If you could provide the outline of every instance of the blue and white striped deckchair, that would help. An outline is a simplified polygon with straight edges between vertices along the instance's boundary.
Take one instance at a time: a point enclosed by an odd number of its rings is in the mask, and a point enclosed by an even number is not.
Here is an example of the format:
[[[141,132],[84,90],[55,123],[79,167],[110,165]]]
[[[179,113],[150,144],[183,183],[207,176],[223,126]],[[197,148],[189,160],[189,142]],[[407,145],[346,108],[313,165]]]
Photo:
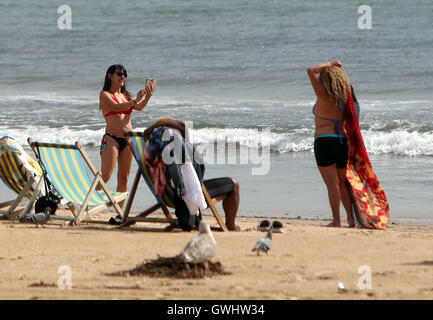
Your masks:
[[[101,176],[78,141],[73,145],[44,143],[34,142],[29,137],[28,141],[40,162],[43,171],[46,173],[54,187],[60,194],[65,199],[77,205],[78,209],[70,206],[72,212],[75,217],[74,222],[78,223],[82,222],[105,223],[108,221],[84,220],[86,216],[90,218],[91,215],[107,208],[112,205],[120,216],[123,216],[123,211],[118,203],[128,197],[128,192],[116,193],[110,192],[107,186],[104,182]],[[96,188],[100,184],[103,191],[97,191]],[[90,170],[91,176],[89,176],[87,168]],[[94,206],[91,210],[88,206]]]
[[[27,176],[23,170],[22,163],[18,156],[22,151],[12,146],[1,146],[0,159],[0,179],[14,192],[18,195],[17,198],[1,203],[0,204],[0,208],[10,207],[6,210],[0,210],[3,215],[2,218],[21,218],[18,216],[11,216],[17,214],[22,216],[30,212],[36,199],[35,190],[36,189],[40,189],[42,179],[39,178],[42,173],[39,168],[35,168],[35,171],[40,171],[39,177]],[[28,199],[28,203],[23,211],[19,212],[15,210],[20,203],[26,199]],[[39,180],[35,188],[33,186],[34,182]],[[1,139],[14,139],[9,137],[4,137]]]
[[[147,165],[144,158],[144,154],[146,147],[146,141],[143,136],[143,132],[124,131],[124,135],[127,140],[128,145],[134,156],[138,164],[138,168],[133,185],[130,191],[130,196],[126,205],[124,214],[123,225],[127,226],[136,222],[168,222],[171,228],[177,224],[177,219],[173,219],[168,209],[168,208],[175,208],[175,192],[169,183],[167,183],[164,195],[161,199],[156,195],[153,182]],[[148,209],[140,213],[134,217],[129,217],[130,210],[137,190],[140,179],[142,176],[157,201],[157,203]],[[207,203],[221,228],[224,232],[228,230],[215,205],[222,198],[211,198],[205,186],[202,185],[203,194]],[[162,209],[167,219],[149,218],[145,218],[149,215],[159,209]]]

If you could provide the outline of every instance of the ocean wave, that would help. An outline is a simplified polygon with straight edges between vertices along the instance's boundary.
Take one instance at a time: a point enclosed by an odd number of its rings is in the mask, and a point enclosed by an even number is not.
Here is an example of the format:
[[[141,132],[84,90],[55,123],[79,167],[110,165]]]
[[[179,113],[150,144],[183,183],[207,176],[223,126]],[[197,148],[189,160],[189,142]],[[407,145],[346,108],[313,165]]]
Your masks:
[[[10,136],[17,140],[22,146],[27,147],[28,145],[27,140],[30,136],[33,141],[52,143],[73,144],[77,141],[86,146],[94,146],[99,145],[103,134],[104,134],[104,129],[95,130],[87,129],[74,129],[66,126],[57,128],[36,126],[28,126],[24,129],[13,129],[0,127],[0,136]]]
[[[380,155],[390,154],[402,156],[433,156],[433,132],[410,132],[406,130],[398,130],[394,131],[388,132],[363,131],[364,143],[369,154]]]
[[[54,105],[61,104],[66,104],[79,105],[91,103],[97,103],[98,99],[82,98],[78,98],[75,96],[59,95],[54,93],[48,94],[39,94],[17,95],[11,95],[3,97],[2,100],[3,102],[12,103],[18,103],[16,102],[33,104],[35,103],[42,102],[46,104],[50,104]]]
[[[211,143],[215,141],[225,141],[229,143],[237,142],[241,145],[253,147],[260,146],[269,146],[271,152],[278,153],[301,152],[312,152],[314,147],[313,129],[296,129],[289,133],[275,133],[268,130],[244,129],[221,129],[207,128],[195,130],[192,134],[196,143]],[[362,130],[365,145],[369,154],[376,155],[385,155],[389,154],[401,156],[433,156],[433,132],[420,132],[404,130],[397,130],[388,132],[369,130]]]
[[[152,99],[150,104],[157,106],[184,107],[200,107],[205,109],[217,106],[230,108],[246,108],[246,110],[254,109],[258,105],[260,109],[264,106],[277,108],[298,107],[312,107],[315,103],[315,99],[298,99],[294,98],[288,99],[267,98],[263,99],[257,98],[239,98],[215,96],[195,96],[191,97],[181,96],[159,96],[157,93]],[[2,97],[2,101],[9,102],[44,102],[48,104],[63,104],[67,103],[78,104],[91,104],[98,103],[99,92],[90,92],[86,91],[81,93],[79,98],[75,92],[71,94],[67,92],[63,93],[42,91],[44,92],[31,92],[24,94],[6,94]],[[361,110],[375,110],[385,108],[401,109],[424,106],[431,106],[432,101],[427,99],[411,99],[391,100],[359,99]]]
[[[390,107],[405,107],[410,106],[429,105],[431,104],[431,100],[426,99],[396,100],[383,100],[363,99],[359,99],[359,103],[361,107],[362,108],[367,107],[365,108]]]
[[[296,152],[307,151],[312,149],[313,144],[311,136],[312,135],[312,131],[308,129],[295,129],[288,133],[276,133],[267,128],[261,129],[231,128],[225,128],[221,129],[215,128],[204,128],[191,131],[191,142],[198,144],[205,144],[219,142],[224,142],[252,148],[269,147],[270,151],[275,153]]]
[[[275,133],[268,128],[260,129],[236,128],[217,128],[209,127],[191,130],[190,135],[191,140],[195,145],[214,144],[221,144],[236,145],[249,148],[268,148],[270,152],[278,154],[302,152],[313,152],[314,140],[312,128],[294,129],[287,133]],[[411,132],[407,130],[396,130],[388,132],[369,130],[362,130],[365,146],[370,155],[424,156],[433,156],[433,132]],[[85,146],[99,146],[105,128],[95,130],[76,127],[72,128],[66,126],[57,128],[34,126],[28,126],[27,128],[13,129],[0,127],[0,136],[8,135],[13,137],[23,146],[27,147],[27,138],[30,137],[35,141],[72,144],[78,141]],[[141,132],[145,127],[133,129]]]

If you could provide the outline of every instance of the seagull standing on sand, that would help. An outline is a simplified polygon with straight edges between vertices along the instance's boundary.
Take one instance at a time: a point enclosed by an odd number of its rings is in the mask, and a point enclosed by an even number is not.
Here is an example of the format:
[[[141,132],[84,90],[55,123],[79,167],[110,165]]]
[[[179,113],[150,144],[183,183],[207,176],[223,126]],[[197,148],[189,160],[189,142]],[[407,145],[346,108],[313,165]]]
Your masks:
[[[19,221],[24,222],[31,222],[35,223],[37,228],[38,228],[38,224],[41,224],[42,226],[49,220],[51,212],[51,208],[49,207],[47,207],[43,212],[27,215],[20,219],[22,220]]]
[[[266,253],[268,256],[268,251],[271,250],[272,244],[272,228],[271,226],[268,230],[266,237],[262,238],[257,242],[255,246],[252,250],[253,252],[256,251],[258,256],[260,255],[260,251],[262,251]]]
[[[199,233],[188,242],[183,251],[181,255],[182,262],[191,262],[195,263],[202,262],[206,263],[214,256],[216,249],[216,242],[211,231],[209,224],[202,220],[199,225]]]

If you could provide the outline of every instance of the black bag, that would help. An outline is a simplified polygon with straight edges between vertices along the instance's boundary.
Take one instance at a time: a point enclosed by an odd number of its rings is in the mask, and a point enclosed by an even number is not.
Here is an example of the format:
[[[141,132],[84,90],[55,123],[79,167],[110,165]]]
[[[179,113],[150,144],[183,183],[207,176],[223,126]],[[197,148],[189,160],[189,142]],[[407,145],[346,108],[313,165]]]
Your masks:
[[[48,206],[51,210],[49,214],[54,215],[60,203],[60,199],[55,195],[54,195],[52,191],[49,191],[48,195],[39,197],[35,204],[35,213],[44,212]]]
[[[44,179],[45,192],[45,196],[39,197],[35,204],[35,213],[44,212],[47,207],[51,208],[50,215],[54,215],[61,201],[59,197],[55,195],[51,187],[51,183],[46,174],[46,170],[41,160],[40,153],[38,155],[38,160],[39,164],[43,170],[43,174],[40,179]],[[38,152],[39,153],[39,149]]]
[[[175,212],[178,222],[179,225],[183,231],[191,231],[194,227],[198,227],[202,219],[201,212],[197,215],[192,215],[190,214],[185,202],[182,198],[178,197],[176,197],[175,207],[176,206]]]

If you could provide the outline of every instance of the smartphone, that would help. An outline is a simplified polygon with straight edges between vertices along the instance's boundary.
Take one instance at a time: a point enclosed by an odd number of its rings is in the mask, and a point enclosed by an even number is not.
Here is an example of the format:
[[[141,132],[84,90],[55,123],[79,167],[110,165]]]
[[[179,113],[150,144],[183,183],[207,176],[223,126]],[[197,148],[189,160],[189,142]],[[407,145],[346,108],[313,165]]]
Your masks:
[[[149,85],[153,87],[154,88],[156,87],[157,81],[157,80],[152,78],[148,78],[147,80],[146,78],[145,85],[147,87]]]

